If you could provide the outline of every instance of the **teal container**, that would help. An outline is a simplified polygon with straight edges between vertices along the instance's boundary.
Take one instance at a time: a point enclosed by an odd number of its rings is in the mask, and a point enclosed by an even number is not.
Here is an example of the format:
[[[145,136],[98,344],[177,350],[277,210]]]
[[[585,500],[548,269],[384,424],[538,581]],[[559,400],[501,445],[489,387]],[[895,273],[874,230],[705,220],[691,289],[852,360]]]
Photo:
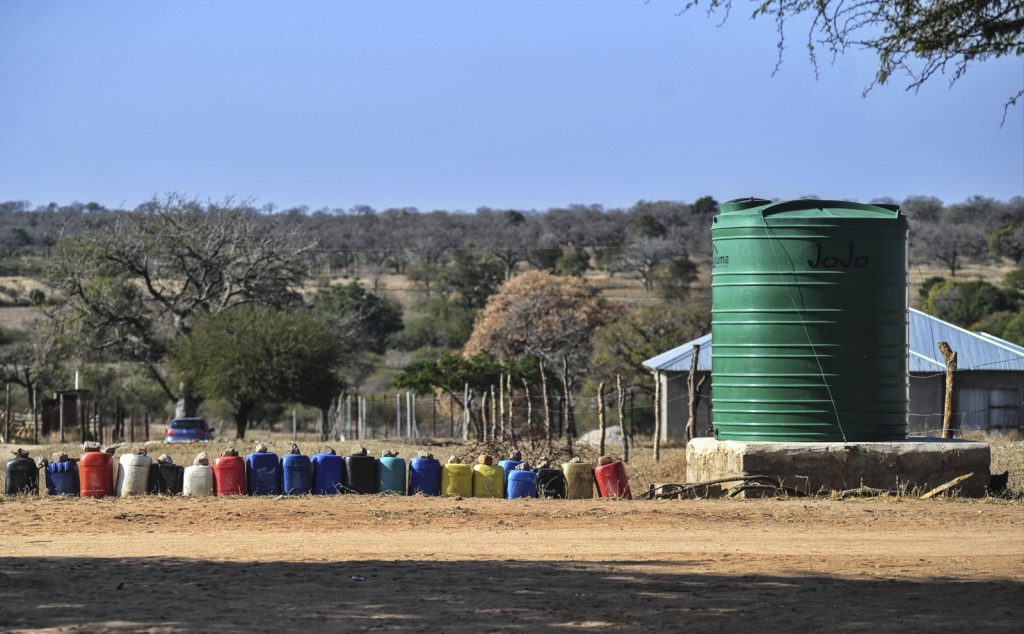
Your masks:
[[[907,370],[908,336],[907,221],[896,206],[813,200],[774,203],[756,198],[726,202],[713,222],[712,317],[712,418],[718,439],[754,441],[891,441],[907,438]]]
[[[387,494],[406,495],[406,463],[404,459],[396,457],[382,457],[377,462],[378,486],[378,492]]]

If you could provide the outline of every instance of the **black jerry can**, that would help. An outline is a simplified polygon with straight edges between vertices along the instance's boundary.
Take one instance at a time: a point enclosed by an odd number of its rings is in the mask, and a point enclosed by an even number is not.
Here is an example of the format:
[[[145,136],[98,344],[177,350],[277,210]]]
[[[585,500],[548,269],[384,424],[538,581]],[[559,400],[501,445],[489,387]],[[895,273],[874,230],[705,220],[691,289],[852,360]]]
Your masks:
[[[176,495],[182,495],[184,467],[179,465],[160,463],[153,463],[150,468],[148,491],[151,494]]]
[[[18,457],[7,462],[6,468],[5,495],[16,495],[20,494],[39,495],[39,470],[32,458]]]
[[[377,494],[377,469],[376,460],[373,456],[359,455],[350,455],[345,458],[346,468],[346,474],[345,487],[347,491],[360,494]]]
[[[558,469],[542,467],[537,470],[537,484],[540,497],[547,498],[564,499],[566,496],[566,480],[562,471]]]

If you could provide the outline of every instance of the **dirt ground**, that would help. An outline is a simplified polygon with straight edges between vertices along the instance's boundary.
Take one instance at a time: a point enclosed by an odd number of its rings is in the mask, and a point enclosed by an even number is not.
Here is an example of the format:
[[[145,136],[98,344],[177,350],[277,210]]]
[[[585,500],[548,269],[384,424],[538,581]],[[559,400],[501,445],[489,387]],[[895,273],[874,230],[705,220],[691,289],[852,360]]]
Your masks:
[[[438,632],[627,630],[636,631],[779,631],[783,630],[1020,631],[1024,621],[1024,503],[998,500],[833,500],[669,501],[656,502],[450,499],[344,495],[335,497],[267,498],[12,499],[0,500],[0,629],[6,631],[95,632],[430,630]]]

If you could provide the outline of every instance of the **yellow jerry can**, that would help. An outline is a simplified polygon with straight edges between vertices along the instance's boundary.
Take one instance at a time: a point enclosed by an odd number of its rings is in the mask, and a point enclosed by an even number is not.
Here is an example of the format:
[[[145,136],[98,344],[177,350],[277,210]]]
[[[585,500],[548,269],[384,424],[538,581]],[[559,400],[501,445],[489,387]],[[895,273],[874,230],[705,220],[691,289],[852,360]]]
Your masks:
[[[581,461],[576,457],[570,462],[562,464],[562,469],[566,479],[566,499],[591,499],[593,496],[593,465]]]
[[[443,497],[453,497],[457,496],[468,497],[473,497],[473,473],[472,468],[469,464],[451,463],[442,465],[441,476],[441,492]]]
[[[502,498],[504,485],[504,469],[500,466],[489,464],[477,464],[473,466],[472,481],[473,497],[488,498]]]

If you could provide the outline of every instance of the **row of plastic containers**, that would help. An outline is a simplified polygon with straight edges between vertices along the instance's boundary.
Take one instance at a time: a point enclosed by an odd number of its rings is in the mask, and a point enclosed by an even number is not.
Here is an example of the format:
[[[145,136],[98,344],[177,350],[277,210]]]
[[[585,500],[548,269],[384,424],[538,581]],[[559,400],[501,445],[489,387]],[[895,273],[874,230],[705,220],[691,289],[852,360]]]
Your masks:
[[[192,466],[184,467],[172,463],[164,456],[155,461],[141,451],[121,455],[115,464],[114,456],[97,450],[84,452],[77,461],[64,456],[44,465],[46,490],[49,495],[94,496],[159,494],[210,495],[328,495],[344,493],[510,498],[533,497],[584,499],[593,497],[595,484],[600,497],[632,498],[623,463],[604,458],[597,467],[577,459],[555,467],[545,463],[533,470],[518,454],[494,464],[491,456],[481,456],[475,465],[463,464],[452,458],[445,465],[427,453],[407,462],[390,451],[379,459],[360,451],[344,457],[325,451],[311,457],[300,454],[294,445],[291,452],[281,456],[262,448],[242,458],[230,449],[210,464],[203,453]],[[39,465],[24,454],[8,462],[5,494],[37,493]]]

